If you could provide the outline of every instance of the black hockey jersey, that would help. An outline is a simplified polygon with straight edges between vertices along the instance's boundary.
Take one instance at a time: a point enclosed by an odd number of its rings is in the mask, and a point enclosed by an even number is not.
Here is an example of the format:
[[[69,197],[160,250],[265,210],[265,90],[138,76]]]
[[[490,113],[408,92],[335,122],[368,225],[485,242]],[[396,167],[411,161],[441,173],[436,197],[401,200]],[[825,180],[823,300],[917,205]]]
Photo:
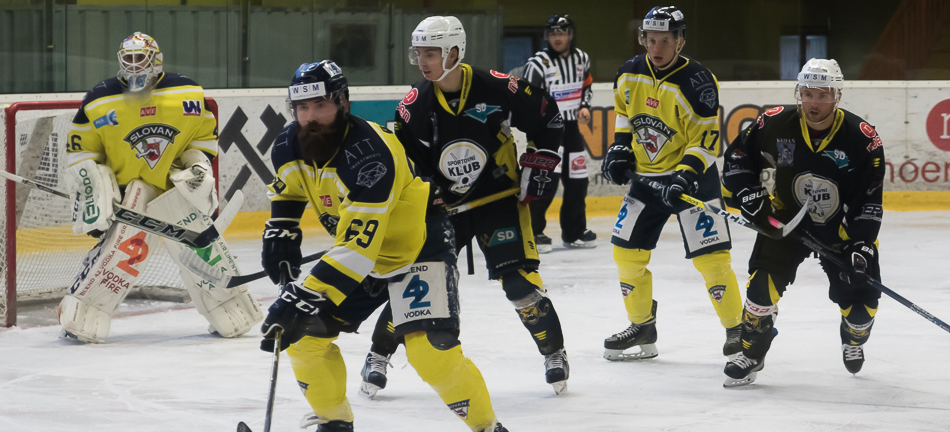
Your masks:
[[[557,151],[563,131],[563,121],[555,100],[543,90],[515,77],[494,71],[488,72],[461,63],[462,86],[457,105],[452,107],[452,97],[447,98],[439,88],[427,80],[421,81],[414,86],[398,105],[395,116],[395,133],[420,175],[429,177],[442,188],[447,204],[459,204],[516,186],[518,182],[520,169],[511,127],[515,127],[526,134],[529,146]]]
[[[780,220],[787,221],[800,209],[808,196],[812,197],[809,214],[814,226],[812,233],[827,241],[849,238],[871,242],[877,238],[882,219],[882,200],[885,169],[885,156],[882,142],[874,127],[859,117],[842,109],[837,110],[832,127],[823,138],[810,139],[808,126],[799,114],[797,106],[778,106],[763,113],[729,145],[724,155],[723,194],[727,200],[746,186],[759,184],[762,170],[774,167],[773,209]]]

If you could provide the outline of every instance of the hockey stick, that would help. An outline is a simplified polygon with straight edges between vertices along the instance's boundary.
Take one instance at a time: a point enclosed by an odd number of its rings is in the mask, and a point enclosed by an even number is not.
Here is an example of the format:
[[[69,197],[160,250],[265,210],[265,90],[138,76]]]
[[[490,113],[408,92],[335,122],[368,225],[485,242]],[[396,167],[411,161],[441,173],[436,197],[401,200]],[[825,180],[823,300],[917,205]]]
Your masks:
[[[446,210],[449,217],[490,203],[504,198],[518,194],[520,191],[520,187],[514,187],[509,189],[480,198],[471,201],[457,206],[449,207]]]
[[[276,388],[281,347],[282,330],[278,329],[275,334],[272,369],[271,376],[268,399],[265,414],[264,432],[270,432],[271,427],[273,410],[276,394]],[[242,420],[237,427],[237,432],[252,432],[250,428]],[[280,277],[280,283],[281,287],[287,284],[287,273],[282,273]]]
[[[224,286],[228,288],[236,287],[262,278],[266,276],[264,270],[248,275],[243,275],[235,276],[224,274],[210,265],[205,261],[192,249],[184,248],[179,252],[179,260],[187,269],[202,279],[211,283],[217,286]],[[305,257],[301,260],[301,264],[309,263],[320,259],[327,251],[323,251]]]
[[[151,217],[115,203],[114,220],[121,222],[146,232],[196,248],[204,248],[210,245],[227,227],[236,215],[244,201],[243,193],[237,191],[212,226],[201,232],[193,231],[175,224]],[[37,183],[32,180],[0,170],[0,176],[14,182],[38,189],[45,192],[68,199],[73,199],[68,193]]]
[[[820,255],[835,265],[844,270],[850,270],[851,266],[847,264],[843,258],[839,256],[839,253],[829,246],[821,242],[810,233],[806,231],[804,235],[797,232],[793,232],[790,237],[801,242],[807,247]],[[950,332],[950,325],[939,319],[928,312],[887,287],[880,282],[874,279],[869,277],[869,285],[892,298],[899,303],[910,309],[947,332]]]
[[[752,223],[740,215],[735,215],[723,209],[685,194],[681,194],[680,199],[688,204],[705,209],[725,218],[729,221],[756,231],[768,237],[775,239],[780,239],[785,237],[790,234],[806,215],[808,210],[808,205],[811,201],[809,198],[792,220],[787,223],[783,223],[769,216],[769,222],[773,227],[762,228]],[[669,187],[658,181],[641,176],[629,170],[625,173],[629,178],[634,179],[643,184],[661,193]]]

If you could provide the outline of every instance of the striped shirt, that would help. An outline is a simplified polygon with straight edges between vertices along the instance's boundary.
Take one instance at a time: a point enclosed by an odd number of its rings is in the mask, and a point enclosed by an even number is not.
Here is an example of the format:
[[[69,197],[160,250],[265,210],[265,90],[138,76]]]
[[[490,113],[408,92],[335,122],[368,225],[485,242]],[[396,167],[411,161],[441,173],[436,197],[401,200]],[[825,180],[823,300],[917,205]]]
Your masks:
[[[577,48],[573,48],[571,53],[566,57],[561,56],[549,48],[538,52],[529,59],[525,67],[523,79],[546,90],[557,102],[565,121],[576,121],[578,108],[590,108],[592,93],[591,87],[592,79],[590,72],[590,60],[588,54]]]

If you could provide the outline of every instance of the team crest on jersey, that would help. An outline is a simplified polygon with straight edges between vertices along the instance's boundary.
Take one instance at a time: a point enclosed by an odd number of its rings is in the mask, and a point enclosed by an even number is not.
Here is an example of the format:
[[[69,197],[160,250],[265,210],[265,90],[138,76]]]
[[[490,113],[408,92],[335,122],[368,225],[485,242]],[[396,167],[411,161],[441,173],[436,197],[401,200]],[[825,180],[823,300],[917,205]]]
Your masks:
[[[833,160],[839,169],[848,167],[849,163],[849,159],[847,155],[844,151],[840,150],[830,150],[828,151],[824,151],[823,154]]]
[[[164,124],[147,124],[132,130],[124,139],[136,153],[136,158],[145,160],[151,169],[154,169],[163,154],[169,145],[173,143],[175,138],[180,132],[178,129]]]
[[[484,103],[477,103],[475,107],[464,111],[464,115],[475,119],[483,124],[487,122],[487,119],[490,114],[501,111],[501,107],[493,105],[488,105]]]
[[[659,118],[645,114],[637,114],[631,119],[630,123],[636,136],[636,142],[644,148],[651,162],[655,160],[656,156],[660,153],[664,146],[677,132],[668,126]]]
[[[709,288],[708,291],[710,296],[719,303],[721,303],[726,287],[725,285],[716,285]]]
[[[792,166],[794,163],[794,159],[795,139],[777,139],[776,147],[777,146],[778,159],[777,163],[779,167],[783,167]]]
[[[469,409],[470,405],[470,399],[465,400],[453,403],[447,405],[457,416],[464,420],[468,418]]]
[[[452,142],[443,148],[439,166],[442,173],[446,178],[454,183],[449,189],[456,194],[463,194],[471,188],[486,165],[487,153],[481,146],[469,140],[461,139]]]
[[[803,205],[810,196],[810,200],[808,212],[812,220],[819,225],[823,225],[833,217],[838,212],[840,201],[837,185],[833,180],[807,172],[799,175],[793,180],[793,192],[799,205]]]

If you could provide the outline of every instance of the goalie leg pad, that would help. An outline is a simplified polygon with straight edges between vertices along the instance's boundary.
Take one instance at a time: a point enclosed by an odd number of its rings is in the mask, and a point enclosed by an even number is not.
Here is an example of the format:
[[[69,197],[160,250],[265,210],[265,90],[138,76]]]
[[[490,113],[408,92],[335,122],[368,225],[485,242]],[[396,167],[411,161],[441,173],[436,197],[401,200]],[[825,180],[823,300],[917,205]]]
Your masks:
[[[246,285],[230,288],[218,286],[195,275],[182,265],[178,257],[181,250],[188,246],[163,238],[163,243],[175,263],[179,266],[181,278],[199,313],[207,319],[211,326],[209,331],[224,337],[235,337],[245,334],[264,318],[259,304],[248,291]],[[172,222],[189,229],[201,231],[211,226],[212,222],[211,218],[193,206],[181,193],[178,189],[171,189],[148,204],[148,215]],[[229,275],[236,276],[240,275],[237,265],[224,239],[220,237],[208,247],[194,251],[217,270]]]
[[[132,288],[150,256],[149,247],[157,245],[156,237],[122,223],[113,225],[101,238],[99,242],[84,258],[82,271],[76,278],[60,305],[60,322],[64,330],[82,341],[103,342],[109,331],[111,317]],[[127,186],[125,199],[123,204],[134,210],[143,211],[147,203],[157,195],[157,191],[141,182],[133,181]]]

